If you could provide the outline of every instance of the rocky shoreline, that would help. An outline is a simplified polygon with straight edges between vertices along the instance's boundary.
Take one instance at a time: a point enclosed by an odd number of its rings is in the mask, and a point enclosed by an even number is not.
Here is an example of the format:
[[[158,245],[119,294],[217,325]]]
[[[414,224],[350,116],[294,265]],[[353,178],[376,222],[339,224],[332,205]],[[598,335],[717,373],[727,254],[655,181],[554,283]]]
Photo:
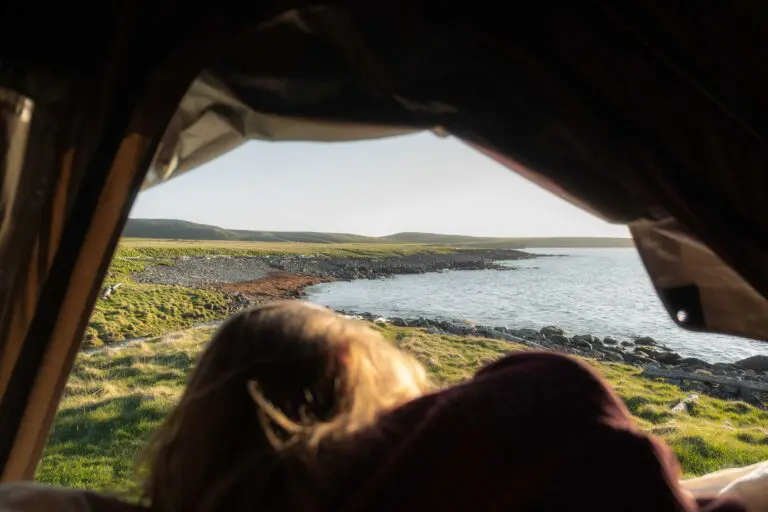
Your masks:
[[[569,336],[558,326],[547,326],[538,330],[526,328],[513,329],[422,318],[387,318],[367,312],[339,311],[341,314],[377,323],[387,323],[395,326],[424,328],[427,333],[482,337],[523,344],[536,349],[547,350],[604,361],[635,365],[644,369],[644,374],[650,378],[659,378],[684,390],[724,399],[738,399],[763,407],[768,406],[768,356],[755,356],[733,363],[712,363],[693,357],[684,358],[650,337],[639,337],[633,340],[618,340],[610,337],[600,338],[587,334]]]
[[[152,265],[133,276],[137,282],[159,284],[174,284],[186,286],[200,286],[250,282],[263,279],[276,272],[314,277],[329,280],[373,279],[403,274],[416,274],[449,270],[480,270],[485,269],[510,270],[508,266],[498,265],[498,261],[529,259],[540,256],[510,249],[466,249],[448,253],[417,253],[405,255],[378,257],[369,257],[313,255],[222,256],[186,256],[178,258],[171,263]]]
[[[232,310],[276,300],[302,297],[307,286],[328,281],[383,278],[401,274],[416,274],[449,270],[479,270],[484,269],[513,270],[508,266],[500,266],[497,261],[528,259],[540,256],[514,250],[490,250],[478,249],[447,253],[422,253],[374,258],[313,255],[227,256],[195,256],[178,258],[171,263],[152,265],[132,277],[138,282],[218,289],[230,297]],[[641,366],[650,378],[660,378],[685,390],[727,399],[739,399],[764,407],[768,406],[768,356],[756,356],[734,363],[712,363],[696,358],[685,358],[649,337],[642,337],[631,340],[618,340],[610,337],[600,338],[587,334],[569,336],[560,327],[548,326],[541,329],[510,329],[423,318],[386,318],[367,312],[340,312],[371,321],[390,323],[395,326],[424,328],[428,333],[483,337],[524,344],[533,348],[554,351],[604,361]]]

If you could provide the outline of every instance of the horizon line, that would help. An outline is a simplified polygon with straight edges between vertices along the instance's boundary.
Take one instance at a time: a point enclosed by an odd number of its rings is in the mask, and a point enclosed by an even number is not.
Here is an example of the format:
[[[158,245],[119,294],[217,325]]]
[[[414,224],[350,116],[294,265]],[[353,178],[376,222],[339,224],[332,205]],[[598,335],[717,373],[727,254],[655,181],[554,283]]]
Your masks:
[[[126,222],[132,220],[163,221],[173,221],[186,222],[192,224],[217,228],[232,231],[247,231],[277,233],[306,233],[340,235],[350,235],[371,238],[385,238],[405,234],[435,235],[444,236],[459,236],[475,238],[510,239],[579,238],[632,240],[631,236],[624,237],[620,236],[584,235],[552,235],[530,236],[513,236],[471,235],[456,233],[450,233],[419,231],[400,231],[385,235],[366,235],[358,233],[331,231],[291,230],[277,230],[248,228],[250,229],[224,227],[214,224],[204,224],[199,222],[182,219],[162,218],[129,217]]]

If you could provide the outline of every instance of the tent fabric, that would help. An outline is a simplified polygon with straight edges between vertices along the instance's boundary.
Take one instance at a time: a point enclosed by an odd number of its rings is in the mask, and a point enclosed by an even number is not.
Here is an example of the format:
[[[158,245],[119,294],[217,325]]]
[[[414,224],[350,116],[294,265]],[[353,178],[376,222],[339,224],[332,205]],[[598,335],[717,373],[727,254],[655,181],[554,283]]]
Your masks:
[[[220,80],[205,71],[193,82],[181,101],[166,130],[144,183],[144,188],[148,188],[206,163],[250,140],[332,142],[371,139],[413,133],[415,129],[380,126],[373,126],[357,123],[329,122],[273,115],[256,112],[240,101]]]
[[[765,340],[768,244],[768,152],[768,75],[760,72],[768,57],[768,4],[755,0],[697,2],[630,0],[566,3],[544,0],[523,6],[482,0],[458,4],[422,0],[309,2],[303,0],[263,3],[116,1],[90,5],[87,15],[68,6],[28,0],[0,5],[0,89],[3,216],[0,223],[0,459],[5,479],[30,477],[101,281],[135,195],[142,186],[193,167],[240,144],[244,138],[342,140],[433,129],[456,136],[541,185],[608,220],[631,224],[638,248],[672,316],[685,309],[690,328],[735,333]],[[9,150],[22,141],[11,96],[28,100],[33,105],[23,163],[10,165]],[[200,104],[185,102],[184,93],[208,85]]]

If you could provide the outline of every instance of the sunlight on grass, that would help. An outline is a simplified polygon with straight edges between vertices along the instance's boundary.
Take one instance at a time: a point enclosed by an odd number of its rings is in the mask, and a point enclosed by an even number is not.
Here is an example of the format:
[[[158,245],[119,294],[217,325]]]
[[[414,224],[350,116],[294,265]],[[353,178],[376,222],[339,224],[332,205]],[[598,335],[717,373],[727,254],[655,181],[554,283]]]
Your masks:
[[[140,448],[182,392],[188,374],[213,329],[205,326],[120,349],[109,349],[93,354],[81,354],[71,375],[46,451],[38,469],[37,479],[50,484],[98,489],[129,491],[135,487],[132,478],[135,459]],[[672,447],[680,460],[686,476],[698,475],[724,468],[749,464],[768,459],[768,413],[742,402],[720,400],[702,396],[682,413],[672,414],[671,409],[688,395],[674,386],[640,377],[640,370],[631,366],[584,360],[602,374],[615,388],[643,429],[665,439]],[[436,385],[448,385],[470,378],[479,367],[508,353],[528,349],[523,346],[495,340],[428,334],[418,329],[375,326],[383,335],[414,355],[426,365]]]

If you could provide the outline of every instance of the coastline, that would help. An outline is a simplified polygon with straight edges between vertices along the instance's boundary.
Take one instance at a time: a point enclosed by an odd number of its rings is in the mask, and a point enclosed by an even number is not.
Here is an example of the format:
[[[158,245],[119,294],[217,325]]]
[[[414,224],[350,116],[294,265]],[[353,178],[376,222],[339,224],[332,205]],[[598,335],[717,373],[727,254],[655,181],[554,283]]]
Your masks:
[[[538,330],[527,328],[513,329],[422,318],[386,318],[369,312],[337,311],[345,316],[379,324],[408,328],[420,328],[427,334],[489,339],[523,345],[535,350],[552,351],[605,363],[630,365],[642,369],[641,376],[662,381],[675,386],[686,392],[699,393],[726,400],[740,400],[762,408],[768,408],[768,356],[757,356],[733,363],[711,363],[695,357],[683,357],[650,337],[639,337],[633,340],[620,341],[611,337],[599,338],[589,334],[569,334],[557,326],[546,326]]]
[[[407,274],[419,274],[452,270],[515,270],[507,266],[502,266],[498,262],[546,257],[509,249],[466,249],[443,253],[421,252],[403,255],[376,257],[317,255],[226,256],[220,257],[193,256],[178,258],[169,263],[150,265],[131,276],[136,282],[145,284],[174,285],[217,290],[231,297],[234,308],[260,304],[269,301],[302,297],[306,287],[319,283],[363,279],[376,279]]]
[[[248,256],[183,256],[157,264],[149,264],[131,276],[137,283],[178,286],[221,293],[227,298],[228,306],[215,316],[222,318],[242,308],[282,299],[295,299],[303,297],[307,287],[320,283],[344,280],[384,278],[402,274],[418,274],[448,270],[515,269],[497,262],[545,257],[516,250],[469,249],[449,252],[422,252],[374,257],[368,256],[344,256],[324,254],[305,255],[295,254]],[[376,321],[402,327],[418,327],[429,333],[486,338],[522,344],[535,349],[550,350],[604,362],[627,364],[642,368],[649,378],[659,378],[684,390],[726,399],[739,399],[765,407],[768,402],[768,370],[761,362],[753,368],[729,363],[713,363],[697,358],[682,356],[647,337],[630,340],[601,339],[589,334],[568,335],[557,326],[545,326],[538,330],[475,325],[428,318],[405,319],[399,318],[386,319],[373,312],[342,312],[369,321]]]

